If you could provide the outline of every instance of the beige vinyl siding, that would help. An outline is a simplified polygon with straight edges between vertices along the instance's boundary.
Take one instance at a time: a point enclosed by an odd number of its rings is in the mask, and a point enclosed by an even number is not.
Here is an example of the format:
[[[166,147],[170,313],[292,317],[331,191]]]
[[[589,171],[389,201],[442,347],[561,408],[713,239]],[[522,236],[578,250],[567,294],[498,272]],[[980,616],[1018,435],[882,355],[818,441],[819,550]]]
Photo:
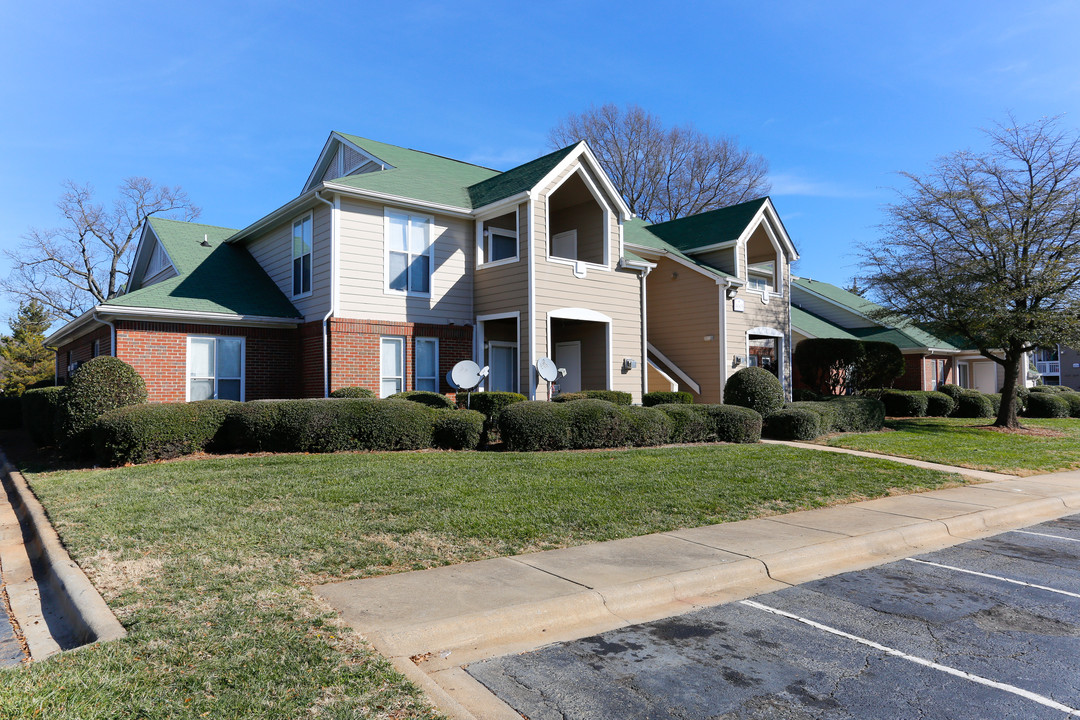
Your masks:
[[[738,273],[735,266],[736,250],[736,246],[719,249],[693,255],[694,259],[698,261],[734,276]]]
[[[310,211],[299,212],[282,224],[259,236],[245,247],[307,321],[321,319],[330,307],[331,209],[321,204]],[[309,212],[313,212],[312,257],[312,292],[308,297],[296,298],[292,297],[292,223]]]
[[[474,288],[474,310],[477,315],[482,315],[520,311],[523,324],[527,322],[528,304],[528,256],[527,245],[529,228],[527,206],[523,204],[518,207],[518,261],[476,269],[473,282]]]
[[[734,355],[746,357],[748,353],[747,331],[756,327],[770,328],[783,333],[783,346],[780,351],[785,377],[784,381],[785,387],[790,387],[790,364],[788,360],[790,336],[789,312],[786,300],[782,295],[768,293],[769,299],[768,305],[762,302],[762,292],[741,287],[738,291],[736,298],[744,300],[744,312],[733,311],[733,303],[730,299],[725,302],[727,324],[727,357],[721,366],[725,369],[725,379],[739,369],[746,366],[731,367]],[[790,270],[789,264],[785,262],[781,269],[781,289],[786,289]],[[746,251],[742,246],[740,261],[745,269]]]
[[[641,299],[641,280],[638,271],[606,270],[589,266],[585,278],[575,278],[573,265],[548,259],[548,242],[547,193],[565,176],[581,167],[575,162],[538,196],[533,205],[534,229],[535,284],[536,318],[533,325],[536,335],[536,351],[538,356],[552,356],[554,349],[548,336],[548,313],[556,310],[579,308],[595,311],[611,318],[611,348],[607,362],[610,367],[611,389],[632,393],[635,402],[640,402],[645,364],[642,354]],[[617,264],[619,250],[619,225],[616,215],[608,209],[608,250],[611,268]],[[637,360],[637,367],[624,373],[622,366],[624,357]],[[587,360],[583,343],[583,379],[588,379]],[[523,378],[527,380],[530,376],[527,361],[523,366]],[[536,391],[539,398],[547,390],[543,382]]]
[[[409,212],[433,216],[432,238],[434,245],[430,298],[385,292],[385,207],[380,204],[342,198],[340,215],[339,270],[340,275],[338,316],[346,318],[433,323],[471,323],[473,319],[473,276],[471,271],[475,264],[475,228],[474,221],[415,211]]]
[[[720,403],[723,372],[722,368],[719,305],[722,290],[714,280],[698,272],[667,259],[662,258],[646,280],[649,342],[699,385],[702,392],[695,394],[695,402]],[[691,388],[680,381],[680,390],[694,393]],[[665,381],[662,387],[649,389],[667,389]],[[713,340],[705,341],[706,336],[712,336]]]

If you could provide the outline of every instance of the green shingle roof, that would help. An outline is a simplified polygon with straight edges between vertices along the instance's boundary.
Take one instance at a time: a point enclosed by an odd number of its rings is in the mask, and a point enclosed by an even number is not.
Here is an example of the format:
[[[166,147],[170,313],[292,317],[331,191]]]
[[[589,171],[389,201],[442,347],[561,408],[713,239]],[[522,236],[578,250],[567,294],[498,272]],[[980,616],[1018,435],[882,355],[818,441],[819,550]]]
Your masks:
[[[759,198],[753,200],[683,218],[650,225],[648,230],[670,245],[682,251],[728,241],[737,240],[768,198]]]
[[[876,327],[850,328],[846,330],[858,339],[891,342],[902,349],[932,348],[960,350],[960,346],[940,338],[915,324],[901,321],[896,323],[895,327],[880,325]],[[880,305],[829,283],[794,276],[792,282],[794,286],[815,293],[864,316],[869,316],[874,312],[882,309]]]
[[[821,317],[800,308],[791,306],[791,324],[793,329],[816,338],[843,339],[859,339],[849,331]]]
[[[637,217],[625,221],[623,226],[624,238],[624,243],[649,248],[669,254],[694,265],[706,272],[727,279],[736,279],[735,276],[699,261],[688,255],[651,232],[656,225],[651,225]]]
[[[473,208],[481,207],[531,189],[578,146],[575,144],[543,156],[469,187],[468,189]]]
[[[242,315],[287,318],[301,318],[300,314],[278,287],[245,249],[225,244],[224,239],[234,234],[236,230],[214,226],[156,218],[148,221],[176,267],[178,275],[146,287],[139,288],[106,301],[104,306],[224,313]],[[211,247],[200,245],[205,238]]]

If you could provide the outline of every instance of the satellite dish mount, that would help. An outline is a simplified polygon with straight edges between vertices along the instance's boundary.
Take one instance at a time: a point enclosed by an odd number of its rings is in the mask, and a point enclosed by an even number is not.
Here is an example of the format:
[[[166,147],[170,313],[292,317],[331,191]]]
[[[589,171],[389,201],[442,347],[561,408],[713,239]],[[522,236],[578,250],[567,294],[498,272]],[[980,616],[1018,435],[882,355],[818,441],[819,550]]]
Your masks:
[[[489,373],[489,367],[480,368],[476,363],[469,360],[465,360],[458,363],[454,366],[449,375],[450,384],[457,390],[465,390],[467,394],[467,407],[471,407],[471,391],[480,384]]]

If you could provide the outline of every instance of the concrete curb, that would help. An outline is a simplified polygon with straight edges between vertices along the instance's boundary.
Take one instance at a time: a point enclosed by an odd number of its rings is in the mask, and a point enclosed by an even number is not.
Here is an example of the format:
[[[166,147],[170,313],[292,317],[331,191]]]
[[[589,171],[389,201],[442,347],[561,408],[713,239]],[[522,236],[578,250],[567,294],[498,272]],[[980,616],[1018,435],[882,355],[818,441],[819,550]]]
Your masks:
[[[8,585],[9,598],[34,660],[41,660],[61,650],[125,637],[127,633],[80,567],[72,560],[38,500],[22,475],[0,454],[0,477],[22,531],[22,538],[27,564],[21,568],[16,583]]]

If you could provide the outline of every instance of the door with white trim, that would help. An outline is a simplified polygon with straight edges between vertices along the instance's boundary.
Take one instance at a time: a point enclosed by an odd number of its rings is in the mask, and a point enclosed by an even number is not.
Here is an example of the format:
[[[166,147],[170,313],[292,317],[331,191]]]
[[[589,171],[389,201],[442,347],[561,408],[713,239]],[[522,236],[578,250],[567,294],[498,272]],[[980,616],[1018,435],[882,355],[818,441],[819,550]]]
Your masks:
[[[517,346],[513,343],[492,341],[488,345],[488,357],[489,373],[486,385],[489,391],[517,392],[516,383]]]
[[[560,392],[564,393],[571,392],[578,392],[582,391],[581,376],[582,371],[581,358],[581,345],[579,341],[557,343],[555,347],[555,360],[557,367],[566,370],[566,376],[559,379]]]

